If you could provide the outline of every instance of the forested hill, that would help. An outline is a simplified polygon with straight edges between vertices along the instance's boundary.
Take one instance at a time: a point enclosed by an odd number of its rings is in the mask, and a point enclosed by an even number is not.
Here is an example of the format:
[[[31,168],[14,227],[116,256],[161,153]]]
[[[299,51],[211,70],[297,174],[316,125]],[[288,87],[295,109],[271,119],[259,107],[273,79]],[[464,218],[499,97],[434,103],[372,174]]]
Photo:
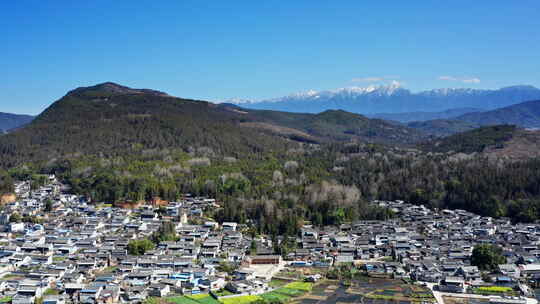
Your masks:
[[[520,131],[515,125],[499,125],[497,126],[482,127],[469,131],[456,134],[426,143],[422,146],[425,150],[429,150],[437,152],[451,152],[466,153],[483,152],[486,148],[502,147],[514,137]]]
[[[134,89],[108,82],[90,87],[76,88],[54,103],[26,127],[0,138],[0,166],[7,168],[29,161],[48,161],[68,156],[87,155],[123,155],[147,149],[181,149],[187,152],[202,149],[208,150],[210,154],[253,157],[260,156],[262,152],[284,151],[303,142],[315,143],[356,140],[372,142],[397,143],[412,143],[424,137],[421,132],[403,127],[397,127],[380,120],[371,120],[360,115],[339,111],[329,111],[319,114],[294,114],[281,112],[245,110],[235,107],[173,97],[159,91],[144,89]]]
[[[524,128],[540,128],[540,100],[532,100],[490,111],[478,112],[473,112],[454,117],[450,119],[438,119],[434,120],[410,122],[406,126],[417,129],[425,133],[432,134],[438,136],[445,136],[474,129],[483,126],[504,125],[502,124],[515,125]]]
[[[110,83],[106,83],[97,86],[75,89],[51,105],[30,124],[10,134],[0,137],[1,166],[10,167],[25,161],[44,161],[71,155],[120,155],[147,149],[182,148],[186,150],[204,147],[218,153],[236,155],[251,155],[258,152],[284,148],[288,144],[285,139],[238,126],[242,115],[207,102],[175,98],[160,92],[148,90],[136,90]]]
[[[468,154],[475,153],[497,159],[525,160],[540,157],[540,131],[523,129],[513,125],[497,125],[483,127],[445,137],[432,140],[420,145],[423,150],[427,151],[449,153],[464,153]]]
[[[354,140],[364,142],[368,142],[381,143],[393,145],[411,145],[421,140],[426,138],[427,135],[421,131],[401,125],[396,125],[380,119],[371,119],[359,114],[352,113],[341,110],[329,110],[316,114],[308,114],[284,112],[265,110],[258,110],[242,109],[245,113],[249,113],[248,118],[251,122],[252,126],[263,128],[274,129],[278,126],[302,131],[320,142],[329,141],[349,141]]]
[[[224,206],[215,210],[205,210],[205,214],[219,221],[235,221],[245,224],[254,223],[259,232],[295,235],[299,227],[307,221],[317,225],[332,225],[362,219],[381,219],[393,216],[389,210],[372,208],[366,203],[373,199],[392,200],[399,199],[438,208],[459,208],[491,216],[507,216],[517,221],[533,221],[540,218],[540,158],[529,150],[540,151],[540,134],[510,126],[487,127],[441,139],[426,141],[420,132],[347,112],[332,110],[317,114],[295,114],[272,111],[248,110],[225,104],[221,105],[173,97],[158,91],[133,89],[110,83],[75,89],[53,104],[30,124],[9,134],[0,136],[0,165],[7,170],[0,170],[0,193],[12,192],[12,180],[32,179],[32,185],[38,185],[45,175],[53,173],[72,187],[74,192],[85,195],[93,202],[122,203],[128,201],[147,201],[157,197],[174,201],[183,193],[216,197]],[[413,143],[418,139],[426,143],[417,147],[396,144]]]
[[[540,100],[533,100],[486,112],[475,112],[462,115],[454,118],[455,120],[468,122],[484,126],[488,125],[511,124],[526,128],[540,128]]]

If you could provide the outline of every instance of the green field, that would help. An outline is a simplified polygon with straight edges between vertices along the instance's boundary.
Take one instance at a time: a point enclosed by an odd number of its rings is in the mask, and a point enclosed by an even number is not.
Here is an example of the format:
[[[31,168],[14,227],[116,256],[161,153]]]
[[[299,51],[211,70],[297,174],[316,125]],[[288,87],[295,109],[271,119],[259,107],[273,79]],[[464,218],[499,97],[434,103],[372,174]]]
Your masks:
[[[283,287],[284,286],[291,282],[290,281],[278,279],[272,279],[269,283],[268,285],[273,288]]]
[[[7,296],[5,297],[0,298],[0,303],[7,303],[11,302],[12,298],[13,297]]]
[[[195,300],[189,298],[185,296],[180,296],[178,297],[173,297],[167,298],[167,302],[169,302],[177,304],[199,304],[199,302]]]
[[[220,302],[215,299],[211,296],[207,294],[198,294],[194,295],[178,296],[166,298],[166,301],[171,303],[180,304],[219,304]],[[153,303],[148,303],[151,304]]]
[[[235,294],[227,290],[223,289],[215,292],[214,293],[215,295],[219,297],[227,296]]]
[[[207,294],[197,294],[199,295],[194,295],[186,296],[186,297],[196,301],[197,302],[201,304],[219,304],[219,301],[218,301],[211,296]]]
[[[272,302],[279,301],[284,303],[289,301],[296,297],[303,295],[312,290],[313,284],[305,282],[297,282],[287,283],[287,281],[279,280],[274,280],[272,285],[277,287],[282,286],[282,287],[270,292],[262,294],[258,296],[242,296],[220,299],[220,302],[224,304],[249,304],[258,301]]]
[[[220,299],[220,302],[224,304],[248,304],[262,299],[261,297],[253,295],[249,295],[247,296],[242,296],[230,298],[222,299]]]
[[[314,283],[304,282],[295,282],[285,285],[285,288],[294,289],[303,291],[308,292],[312,290],[313,284]]]
[[[489,295],[517,295],[518,293],[511,288],[510,287],[496,286],[484,286],[482,287],[472,288],[472,292],[476,294]]]
[[[283,302],[287,302],[292,297],[276,292],[270,292],[268,293],[262,294],[261,297],[262,298],[266,301],[271,302],[276,301]]]

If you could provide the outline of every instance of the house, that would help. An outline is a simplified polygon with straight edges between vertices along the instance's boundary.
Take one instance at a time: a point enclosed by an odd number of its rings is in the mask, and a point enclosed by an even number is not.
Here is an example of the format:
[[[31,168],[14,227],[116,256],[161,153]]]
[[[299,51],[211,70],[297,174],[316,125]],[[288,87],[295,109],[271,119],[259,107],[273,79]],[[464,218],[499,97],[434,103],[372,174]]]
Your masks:
[[[13,304],[34,304],[35,298],[36,297],[25,296],[16,294],[12,299],[11,302]]]
[[[43,298],[43,304],[65,304],[65,298],[59,295],[48,295]]]
[[[252,292],[255,288],[254,284],[250,281],[244,280],[242,281],[228,282],[225,287],[225,289],[231,292],[236,293],[247,293]]]
[[[64,288],[67,295],[74,295],[79,293],[80,291],[84,289],[85,285],[80,283],[66,283]]]
[[[439,290],[444,292],[463,293],[465,289],[464,288],[464,284],[465,282],[463,278],[459,277],[451,277],[449,276],[444,279],[438,286],[439,286]]]
[[[12,232],[24,232],[25,230],[25,224],[22,222],[18,222],[20,223],[13,222],[15,223],[9,223],[9,231]]]
[[[209,277],[199,280],[199,286],[202,288],[209,290],[218,290],[224,288],[226,284],[226,282],[224,278],[212,276],[209,276]]]
[[[254,272],[253,270],[243,269],[239,269],[235,271],[233,275],[235,279],[236,280],[240,281],[247,280],[251,280],[255,278]]]
[[[96,303],[103,289],[103,285],[97,284],[90,284],[85,287],[81,290],[80,291],[79,296],[81,304],[82,303]]]
[[[470,281],[477,280],[481,279],[481,275],[479,270],[477,266],[462,266],[456,271],[456,275],[457,274],[464,277],[464,279]]]
[[[125,289],[124,296],[125,300],[129,302],[141,302],[145,300],[148,296],[147,292],[147,288],[144,286],[138,286],[134,287],[129,287]]]
[[[336,256],[335,255],[335,259],[334,264],[336,265],[343,264],[347,264],[354,263],[354,255],[350,254],[340,254]]]
[[[259,256],[253,256],[247,257],[247,261],[249,264],[256,265],[263,265],[280,264],[282,261],[282,257],[278,255],[261,255]]]
[[[226,231],[236,231],[237,229],[238,224],[233,222],[224,222],[222,225],[223,230]]]
[[[98,301],[100,303],[110,304],[117,303],[119,302],[120,294],[120,288],[115,286],[108,286],[101,292]]]
[[[164,297],[168,295],[171,292],[170,285],[157,283],[159,284],[151,284],[148,289],[148,294],[149,296],[160,297]]]
[[[540,274],[540,264],[525,264],[519,266],[520,270],[520,273],[525,276],[533,276],[539,274]]]
[[[498,270],[502,275],[510,277],[516,279],[520,278],[521,274],[520,268],[517,266],[513,264],[501,264],[499,265],[498,266]]]

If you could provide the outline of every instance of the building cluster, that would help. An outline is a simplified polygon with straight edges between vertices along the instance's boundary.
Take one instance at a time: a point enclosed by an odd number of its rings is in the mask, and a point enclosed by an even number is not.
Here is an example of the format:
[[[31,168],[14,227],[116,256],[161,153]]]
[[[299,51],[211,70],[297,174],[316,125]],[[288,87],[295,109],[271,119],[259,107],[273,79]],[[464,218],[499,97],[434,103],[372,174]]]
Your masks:
[[[80,303],[138,303],[151,296],[164,297],[173,294],[195,294],[226,289],[234,293],[255,293],[267,290],[269,280],[285,267],[324,268],[346,263],[361,264],[370,275],[410,279],[438,284],[441,291],[464,292],[467,286],[494,284],[509,286],[529,293],[523,282],[533,282],[540,278],[539,243],[540,225],[514,225],[508,220],[483,217],[461,210],[433,210],[399,201],[373,203],[392,209],[398,216],[394,219],[383,221],[360,221],[335,227],[319,228],[305,225],[294,242],[297,246],[283,257],[274,254],[271,240],[264,237],[252,238],[243,226],[236,223],[218,223],[204,217],[204,211],[219,207],[214,199],[185,196],[180,201],[159,205],[139,205],[132,208],[119,208],[104,204],[88,204],[83,197],[66,193],[67,188],[51,176],[49,184],[34,190],[28,182],[16,184],[18,201],[5,205],[0,212],[0,298],[10,297],[13,304],[33,303],[40,298],[45,304]],[[482,243],[495,244],[502,247],[506,262],[490,273],[481,273],[477,267],[470,264],[473,247]],[[176,240],[156,242],[155,247],[139,255],[130,254],[130,243],[136,240],[149,239],[160,230],[164,222],[172,222],[176,233]],[[14,214],[35,220],[13,220]]]
[[[254,240],[241,232],[241,226],[236,223],[217,223],[204,217],[203,211],[218,207],[214,199],[187,196],[176,202],[153,205],[136,205],[132,208],[119,208],[104,204],[88,204],[83,197],[63,193],[64,186],[51,177],[51,184],[32,190],[29,183],[17,183],[16,189],[19,200],[5,205],[0,212],[0,299],[10,297],[13,304],[34,303],[41,298],[44,304],[73,303],[139,303],[152,296],[161,297],[173,294],[195,294],[226,289],[239,293],[249,293],[268,289],[267,283],[271,276],[283,264],[282,257],[263,253],[271,252],[269,240],[256,239],[258,255],[247,256]],[[130,254],[129,245],[133,240],[149,239],[160,230],[164,222],[173,223],[176,234],[176,240],[158,242],[149,250],[140,255]],[[259,265],[268,271],[256,272]],[[30,217],[35,220],[21,220]]]
[[[304,227],[301,233],[301,247],[287,257],[294,260],[293,265],[314,267],[334,263],[361,263],[367,272],[373,276],[400,278],[437,284],[440,291],[463,293],[476,286],[495,285],[511,287],[527,295],[530,294],[529,283],[535,286],[540,279],[540,224],[512,224],[509,219],[497,219],[481,216],[462,210],[432,210],[420,205],[409,204],[402,201],[387,202],[375,201],[379,206],[389,208],[397,215],[394,219],[383,221],[362,221],[324,229]],[[474,247],[483,244],[491,244],[500,247],[507,262],[500,264],[492,271],[482,271],[476,266],[471,266],[471,258]]]

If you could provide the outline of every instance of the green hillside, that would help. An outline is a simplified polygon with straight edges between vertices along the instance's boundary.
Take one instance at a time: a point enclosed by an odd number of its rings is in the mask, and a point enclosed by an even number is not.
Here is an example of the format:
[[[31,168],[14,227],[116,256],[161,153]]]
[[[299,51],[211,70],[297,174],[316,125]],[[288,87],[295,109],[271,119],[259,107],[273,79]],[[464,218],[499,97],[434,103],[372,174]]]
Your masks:
[[[500,125],[498,126],[481,127],[467,132],[459,133],[422,145],[423,149],[439,152],[448,152],[450,151],[464,153],[482,152],[488,148],[498,147],[502,148],[505,144],[512,139],[519,130],[516,126],[510,125]]]
[[[53,104],[27,126],[0,138],[0,164],[5,167],[11,167],[25,161],[46,161],[68,155],[117,155],[135,152],[145,149],[181,148],[186,151],[203,147],[208,148],[214,153],[229,154],[233,156],[258,154],[263,151],[287,148],[288,142],[282,138],[238,126],[242,115],[216,106],[210,103],[171,97],[159,92],[144,90],[120,89],[124,87],[111,84],[102,85],[74,90]]]

